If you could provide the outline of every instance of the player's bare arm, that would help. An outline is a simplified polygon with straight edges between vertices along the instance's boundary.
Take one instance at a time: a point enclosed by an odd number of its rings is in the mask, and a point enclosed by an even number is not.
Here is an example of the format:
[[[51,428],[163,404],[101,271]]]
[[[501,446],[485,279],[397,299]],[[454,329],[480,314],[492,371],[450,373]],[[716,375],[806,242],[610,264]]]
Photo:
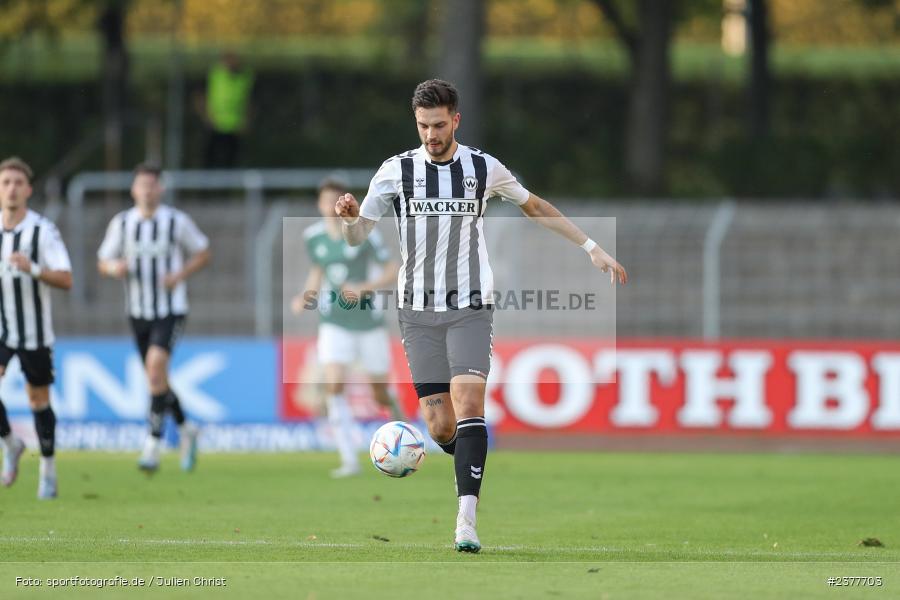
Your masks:
[[[72,274],[68,271],[58,271],[46,269],[41,269],[38,265],[34,265],[28,257],[21,253],[14,253],[9,256],[9,263],[22,272],[30,275],[36,279],[56,288],[67,290],[71,289],[72,285]]]
[[[165,275],[164,284],[167,289],[172,289],[182,282],[187,280],[194,274],[208,265],[212,257],[211,249],[207,248],[198,252],[191,257],[180,271]]]
[[[591,239],[581,229],[566,217],[554,206],[549,202],[531,193],[529,199],[519,207],[529,219],[561,235],[575,244],[583,247]],[[610,281],[614,284],[617,278],[620,284],[625,284],[628,280],[627,272],[619,263],[598,245],[594,244],[592,248],[586,248],[593,264],[603,272],[610,272]]]
[[[311,294],[317,294],[321,287],[323,275],[322,267],[314,266],[310,270],[305,281],[303,288],[299,293],[292,298],[291,305],[291,310],[293,314],[301,314],[306,308],[307,302],[313,298],[308,297]]]
[[[342,220],[342,232],[344,238],[350,246],[357,246],[363,243],[375,225],[375,221],[360,216],[359,211],[359,203],[352,194],[348,193],[340,196],[335,206],[335,212]]]

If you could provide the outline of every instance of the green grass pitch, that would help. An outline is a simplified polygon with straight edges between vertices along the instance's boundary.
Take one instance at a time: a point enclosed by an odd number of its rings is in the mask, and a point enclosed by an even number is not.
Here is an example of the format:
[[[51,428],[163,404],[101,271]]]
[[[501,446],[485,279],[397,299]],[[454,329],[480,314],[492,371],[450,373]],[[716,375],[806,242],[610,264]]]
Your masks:
[[[35,500],[37,459],[33,452],[23,459],[21,477],[14,487],[0,491],[0,597],[282,597],[320,600],[330,598],[775,598],[900,597],[900,470],[895,456],[536,453],[494,452],[489,456],[479,510],[479,531],[484,548],[480,555],[457,554],[452,548],[455,508],[451,457],[430,453],[419,473],[402,480],[389,479],[367,466],[356,479],[331,480],[327,474],[337,459],[331,454],[223,454],[202,456],[196,473],[182,474],[173,455],[167,456],[159,473],[149,478],[136,470],[134,454],[66,453],[59,455],[60,499],[43,503]],[[144,578],[145,586],[102,590],[79,586],[50,590],[48,578]],[[829,587],[827,577],[882,577],[882,587]],[[227,588],[194,585],[194,577],[227,579]],[[162,587],[156,577],[188,579],[189,587]],[[16,577],[42,579],[41,587],[17,585]],[[877,537],[884,547],[861,547],[859,539]]]

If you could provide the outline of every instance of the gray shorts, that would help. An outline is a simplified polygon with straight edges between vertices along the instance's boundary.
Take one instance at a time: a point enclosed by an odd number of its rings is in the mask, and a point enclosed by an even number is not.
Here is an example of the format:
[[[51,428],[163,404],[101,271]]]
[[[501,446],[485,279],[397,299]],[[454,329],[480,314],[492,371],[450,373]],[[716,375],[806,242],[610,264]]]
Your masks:
[[[402,341],[417,394],[420,398],[449,391],[449,383],[452,377],[464,374],[476,375],[487,378],[490,368],[492,337],[493,310],[491,306],[485,304],[481,309],[467,308],[442,312],[418,311],[400,308],[398,320],[403,337]]]

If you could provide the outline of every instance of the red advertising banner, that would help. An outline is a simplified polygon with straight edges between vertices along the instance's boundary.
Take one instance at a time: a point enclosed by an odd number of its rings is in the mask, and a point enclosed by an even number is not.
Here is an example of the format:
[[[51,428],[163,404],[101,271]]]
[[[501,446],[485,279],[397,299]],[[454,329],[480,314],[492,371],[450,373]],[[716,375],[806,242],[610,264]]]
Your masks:
[[[548,338],[535,340],[496,340],[486,403],[486,417],[497,433],[556,432],[658,434],[743,434],[789,436],[900,437],[900,342],[730,340],[712,343],[691,340],[619,339],[615,348],[593,340]],[[300,340],[284,343],[285,368],[304,370],[314,358],[314,344]],[[280,415],[288,420],[308,417],[298,400],[305,385],[285,384]],[[355,376],[348,390],[356,414],[364,418],[368,391],[364,377]],[[408,410],[415,410],[416,400],[411,384],[405,383],[396,388]],[[400,342],[394,341],[394,369],[407,369]],[[406,372],[396,374],[394,381],[409,381]]]

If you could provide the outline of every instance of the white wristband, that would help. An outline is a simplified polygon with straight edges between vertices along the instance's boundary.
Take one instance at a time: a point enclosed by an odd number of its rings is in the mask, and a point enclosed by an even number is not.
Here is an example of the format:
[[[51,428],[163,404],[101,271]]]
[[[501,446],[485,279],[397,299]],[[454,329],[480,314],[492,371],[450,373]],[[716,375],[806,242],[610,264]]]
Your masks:
[[[342,218],[343,224],[347,226],[354,226],[358,222],[360,217],[356,216],[352,221],[348,221]]]
[[[590,253],[593,249],[597,247],[597,243],[589,237],[581,246],[581,247],[585,252]]]
[[[31,263],[30,274],[33,278],[38,279],[42,273],[42,269],[39,265],[35,263]]]

